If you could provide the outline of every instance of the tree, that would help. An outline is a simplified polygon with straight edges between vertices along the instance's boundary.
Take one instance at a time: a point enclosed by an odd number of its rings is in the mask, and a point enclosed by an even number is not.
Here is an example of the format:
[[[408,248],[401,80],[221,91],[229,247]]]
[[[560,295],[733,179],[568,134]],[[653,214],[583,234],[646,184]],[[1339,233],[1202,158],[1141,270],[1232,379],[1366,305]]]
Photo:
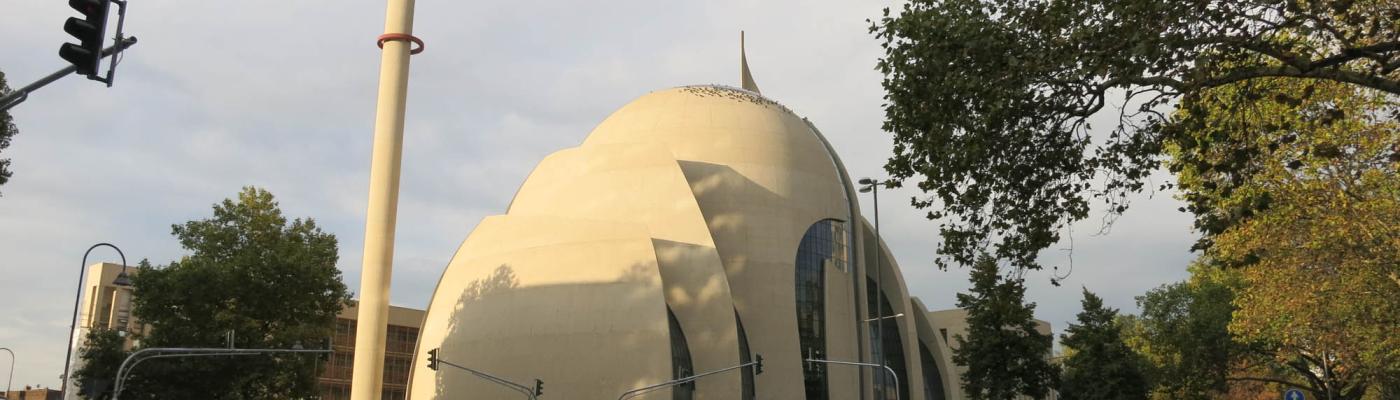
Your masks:
[[[1127,194],[1142,190],[1150,172],[1159,166],[1164,141],[1181,121],[1161,112],[1174,100],[1220,86],[1263,79],[1331,82],[1400,96],[1400,6],[1393,0],[1327,1],[1264,1],[1192,0],[1184,1],[914,0],[892,16],[889,9],[870,27],[886,52],[876,66],[885,76],[885,130],[893,134],[894,154],[885,167],[896,179],[921,178],[917,185],[929,197],[915,199],[915,206],[933,209],[928,216],[942,221],[939,253],[957,264],[968,264],[989,244],[997,257],[1020,267],[1037,268],[1036,253],[1059,240],[1059,230],[1070,222],[1086,218],[1091,198],[1103,201],[1111,216],[1127,210]],[[1090,121],[1108,121],[1111,128],[1097,138],[1090,134]]]
[[[1035,304],[1023,302],[1025,288],[1021,278],[1000,278],[996,261],[984,254],[972,267],[971,274],[972,287],[969,293],[959,293],[957,306],[967,311],[967,335],[955,335],[958,347],[954,351],[953,362],[967,368],[961,377],[964,391],[973,400],[1009,400],[1022,395],[1034,398],[1045,398],[1056,385],[1057,369],[1049,360],[1053,345],[1053,336],[1037,332],[1033,315]]]
[[[134,277],[133,315],[152,328],[140,343],[145,347],[224,347],[227,332],[235,332],[234,345],[239,348],[290,348],[298,344],[314,347],[333,334],[335,317],[349,298],[335,266],[338,256],[336,237],[323,231],[310,219],[286,220],[272,195],[265,190],[249,187],[242,190],[236,199],[213,205],[214,217],[172,226],[173,234],[190,254],[160,269],[145,263]],[[302,355],[178,358],[142,363],[123,391],[123,399],[164,399],[181,398],[224,399],[307,398],[315,393],[317,357]]]
[[[1400,106],[1392,96],[1333,82],[1262,79],[1214,88],[1184,99],[1180,109],[1193,122],[1168,149],[1181,186],[1204,237],[1199,245],[1218,264],[1239,268],[1242,281],[1230,330],[1243,341],[1259,341],[1274,344],[1274,364],[1287,368],[1289,384],[1311,390],[1318,399],[1358,399],[1400,374],[1400,308],[1400,224],[1400,122]]]
[[[1074,351],[1065,359],[1061,387],[1061,398],[1068,400],[1146,400],[1148,387],[1142,369],[1142,361],[1123,341],[1121,329],[1116,320],[1117,310],[1103,306],[1102,299],[1085,289],[1082,303],[1083,309],[1077,316],[1078,323],[1070,325],[1061,337],[1061,344]]]
[[[118,331],[98,328],[89,330],[85,337],[84,343],[79,353],[79,358],[83,361],[82,367],[74,372],[74,379],[79,390],[79,394],[82,398],[90,400],[104,400],[111,399],[115,372],[129,354],[124,348],[125,339]]]
[[[1229,390],[1230,382],[1226,380],[1248,350],[1245,346],[1237,342],[1227,329],[1235,309],[1232,303],[1235,293],[1225,282],[1211,279],[1195,278],[1189,281],[1163,285],[1137,297],[1137,303],[1142,312],[1141,316],[1125,319],[1124,341],[1149,363],[1148,374],[1154,383],[1153,398],[1200,400],[1219,398]],[[1198,264],[1192,268],[1194,273],[1203,272],[1207,268]]]
[[[13,122],[11,115],[6,111],[0,111],[0,152],[9,147],[12,137],[19,132]],[[7,158],[0,158],[0,185],[6,184],[13,173],[8,169],[11,161]],[[4,72],[0,70],[0,97],[10,93],[11,89],[7,84]]]

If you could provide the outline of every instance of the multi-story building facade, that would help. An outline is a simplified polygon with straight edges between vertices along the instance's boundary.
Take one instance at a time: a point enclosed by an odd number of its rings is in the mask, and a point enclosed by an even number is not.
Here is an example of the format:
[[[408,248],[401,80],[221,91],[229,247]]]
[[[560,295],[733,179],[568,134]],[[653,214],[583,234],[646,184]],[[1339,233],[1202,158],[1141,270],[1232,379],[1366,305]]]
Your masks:
[[[423,310],[395,306],[391,306],[389,313],[389,324],[387,332],[382,400],[406,400],[408,379],[423,316]],[[352,375],[356,336],[358,308],[353,303],[341,311],[337,318],[335,332],[332,342],[333,352],[325,363],[324,370],[318,379],[322,400],[348,400],[350,395],[350,382]]]
[[[132,287],[114,284],[123,269],[119,263],[97,263],[89,266],[84,279],[83,295],[79,305],[78,329],[75,333],[73,371],[82,363],[77,355],[82,341],[88,331],[95,328],[127,332],[127,349],[139,346],[139,336],[151,329],[131,313]],[[391,306],[386,349],[383,400],[402,400],[406,398],[407,384],[414,349],[423,317],[423,310]],[[335,334],[332,339],[333,352],[327,359],[319,375],[318,384],[322,398],[328,400],[348,399],[356,332],[357,308],[353,301],[337,315]],[[68,390],[65,399],[77,399],[77,390]],[[125,272],[131,276],[138,272],[137,268],[126,268]],[[77,383],[70,381],[69,386],[74,388]]]

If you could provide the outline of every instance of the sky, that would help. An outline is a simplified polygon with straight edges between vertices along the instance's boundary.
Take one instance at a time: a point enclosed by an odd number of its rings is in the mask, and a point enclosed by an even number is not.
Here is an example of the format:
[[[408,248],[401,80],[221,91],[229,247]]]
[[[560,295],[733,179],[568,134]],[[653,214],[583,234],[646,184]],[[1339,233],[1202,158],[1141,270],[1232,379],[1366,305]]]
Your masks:
[[[11,111],[21,132],[0,158],[12,158],[13,179],[0,189],[0,343],[16,353],[14,385],[58,386],[82,253],[97,242],[119,245],[132,265],[143,258],[162,265],[185,254],[171,235],[171,225],[212,215],[211,206],[251,184],[271,191],[288,217],[310,217],[340,240],[340,266],[347,287],[358,292],[373,120],[380,53],[373,41],[383,30],[384,2],[360,0],[328,1],[245,0],[236,2],[136,0],[130,2],[125,32],[140,39],[122,58],[113,88],[74,75],[43,88]],[[892,140],[880,127],[883,118],[881,76],[873,67],[883,51],[868,29],[889,1],[644,1],[576,2],[514,0],[506,1],[418,1],[414,33],[426,42],[426,52],[412,57],[391,300],[394,305],[423,308],[454,250],[483,217],[500,213],[533,167],[549,153],[578,145],[593,126],[627,102],[650,91],[689,84],[739,84],[739,31],[747,31],[748,62],[763,93],[813,121],[832,143],[853,177],[882,177]],[[1184,279],[1194,236],[1171,191],[1140,194],[1107,235],[1099,235],[1101,210],[1064,233],[1068,239],[1041,254],[1044,263],[1074,270],[1059,288],[1049,284],[1050,270],[1027,274],[1028,300],[1037,303],[1036,315],[1061,331],[1080,309],[1081,286],[1101,295],[1109,306],[1136,313],[1135,297],[1157,286]],[[882,232],[915,296],[934,309],[953,308],[956,292],[967,289],[967,270],[935,268],[936,226],[908,204],[917,191],[902,189],[881,193]],[[57,55],[64,19],[77,14],[60,1],[0,0],[0,65],[11,87],[21,86],[66,65]],[[116,253],[99,248],[88,262],[119,262]],[[870,198],[861,198],[863,213],[872,214]]]

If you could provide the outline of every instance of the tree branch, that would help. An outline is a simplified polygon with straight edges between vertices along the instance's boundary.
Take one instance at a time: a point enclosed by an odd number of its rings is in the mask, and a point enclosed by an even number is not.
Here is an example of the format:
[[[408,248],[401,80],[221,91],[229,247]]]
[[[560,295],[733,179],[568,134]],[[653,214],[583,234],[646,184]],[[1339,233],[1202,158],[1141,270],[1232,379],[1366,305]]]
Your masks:
[[[1271,383],[1276,383],[1296,387],[1307,387],[1311,389],[1318,389],[1313,386],[1275,378],[1259,377],[1251,377],[1246,376],[1242,377],[1226,377],[1226,381],[1251,381]]]
[[[1237,69],[1223,76],[1194,82],[1194,86],[1201,88],[1209,88],[1226,85],[1232,83],[1256,78],[1271,77],[1313,78],[1353,84],[1382,91],[1395,95],[1400,95],[1400,81],[1389,80],[1381,77],[1341,70],[1331,69],[1317,69],[1305,71],[1289,66],[1282,67],[1257,67]]]

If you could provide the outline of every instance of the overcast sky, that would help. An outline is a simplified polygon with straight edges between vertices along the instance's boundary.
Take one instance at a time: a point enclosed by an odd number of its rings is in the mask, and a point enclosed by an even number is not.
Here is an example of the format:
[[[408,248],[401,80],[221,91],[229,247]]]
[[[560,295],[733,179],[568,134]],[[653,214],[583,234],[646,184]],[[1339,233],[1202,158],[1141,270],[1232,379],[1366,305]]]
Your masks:
[[[73,76],[50,85],[11,111],[21,132],[1,156],[13,159],[14,178],[0,190],[0,345],[16,352],[15,383],[57,386],[82,252],[98,241],[119,245],[131,263],[145,258],[162,265],[183,254],[170,234],[170,225],[211,215],[211,205],[252,184],[272,191],[289,217],[311,217],[340,239],[340,263],[347,286],[358,292],[374,105],[380,54],[373,39],[382,32],[384,3],[378,0],[245,0],[236,2],[132,0],[125,30],[141,39],[123,58],[114,88]],[[392,295],[393,304],[422,308],[456,247],[483,217],[500,213],[530,170],[548,153],[577,145],[610,112],[648,91],[689,84],[739,84],[738,31],[747,30],[749,63],[763,93],[813,121],[829,138],[854,177],[878,176],[892,146],[882,130],[880,75],[872,68],[881,52],[865,21],[894,3],[865,1],[642,1],[581,2],[514,0],[510,1],[418,1],[415,33],[427,42],[427,52],[413,57]],[[1096,236],[1099,215],[1074,226],[1073,273],[1061,288],[1049,285],[1049,272],[1030,273],[1028,297],[1059,332],[1078,313],[1081,285],[1102,295],[1111,306],[1135,313],[1134,297],[1153,287],[1184,278],[1193,236],[1171,193],[1140,196],[1108,236]],[[0,0],[0,68],[16,88],[65,65],[56,50],[68,37],[60,28],[72,12],[63,1]],[[966,270],[939,271],[932,264],[937,227],[908,205],[912,191],[882,195],[882,230],[914,293],[933,309],[952,308],[955,293],[968,287]],[[1047,264],[1068,265],[1067,242],[1042,255]],[[98,249],[90,261],[118,261],[115,252]],[[871,212],[869,198],[861,198],[866,214]]]

